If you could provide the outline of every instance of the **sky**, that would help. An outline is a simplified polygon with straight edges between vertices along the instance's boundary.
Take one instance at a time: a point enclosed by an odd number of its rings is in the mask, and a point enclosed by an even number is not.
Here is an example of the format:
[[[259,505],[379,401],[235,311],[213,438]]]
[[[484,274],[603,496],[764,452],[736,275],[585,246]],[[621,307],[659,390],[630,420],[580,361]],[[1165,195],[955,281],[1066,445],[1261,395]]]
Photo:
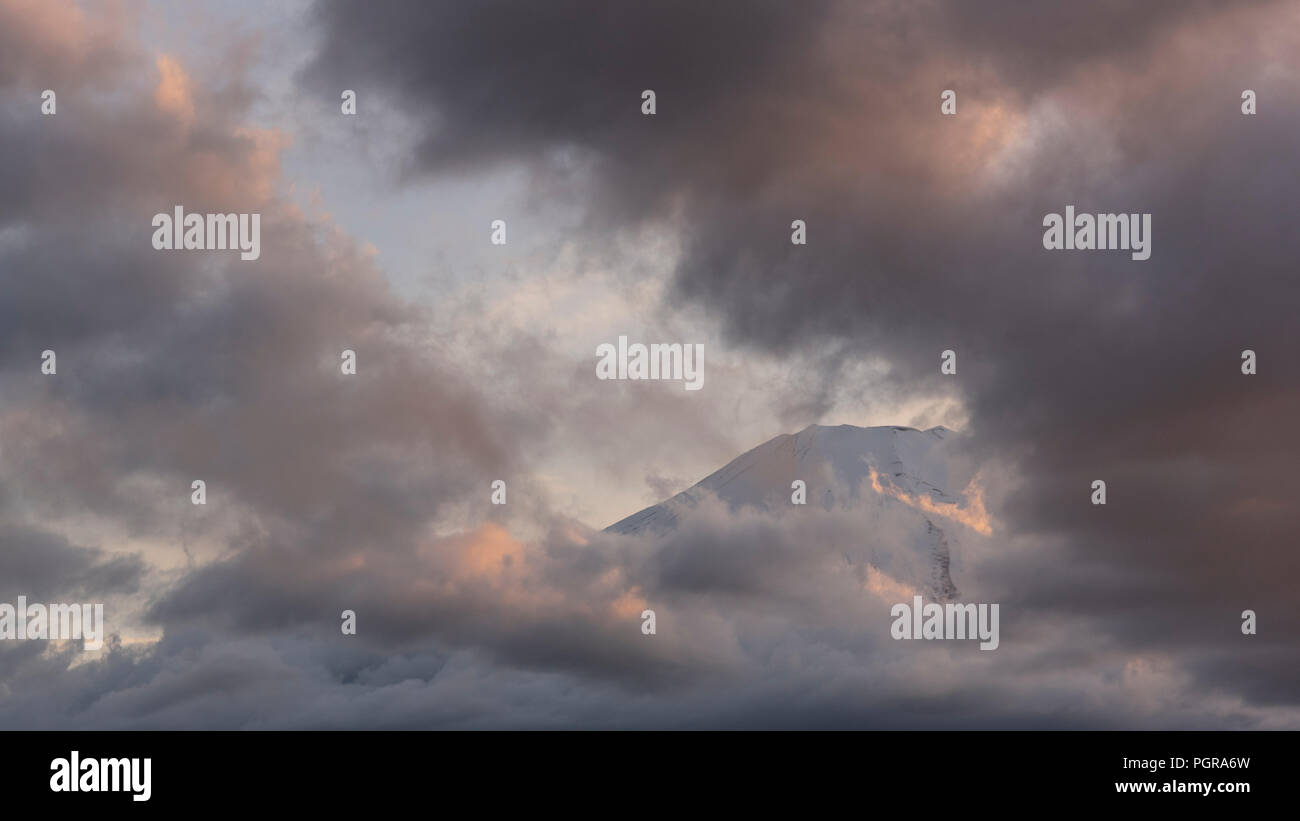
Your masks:
[[[0,1],[0,600],[104,601],[112,640],[99,652],[66,643],[0,640],[0,726],[14,728],[272,728],[338,727],[1295,728],[1300,725],[1300,598],[1295,597],[1300,389],[1295,196],[1300,173],[1300,7],[1284,2],[1013,3],[520,1],[219,3]],[[668,538],[623,538],[600,529],[686,488],[753,446],[812,425],[948,427],[978,465],[991,533],[963,529],[962,593],[1002,605],[1000,649],[890,640],[888,612],[897,590],[844,569],[845,544],[906,538],[840,513],[811,520],[709,504]],[[154,249],[151,218],[180,204],[190,213],[261,213],[261,257]],[[704,386],[596,379],[595,349],[618,338],[705,346]],[[1042,218],[1070,206],[1082,212],[1151,214],[1151,256],[1045,249]],[[659,614],[655,636],[640,632],[645,607]],[[340,632],[340,611],[357,613],[356,635]],[[340,351],[356,351],[356,374],[340,372]],[[508,504],[490,503],[494,480],[507,482]],[[206,505],[191,504],[192,480],[206,482]],[[1090,503],[1095,479],[1107,482],[1106,505]],[[807,223],[807,244],[790,242],[794,219]],[[57,113],[41,113],[43,90],[57,92]],[[507,243],[491,243],[493,220],[507,222]],[[940,372],[942,351],[956,352],[957,373]],[[44,350],[57,352],[57,373],[41,372]],[[1257,373],[1241,372],[1245,349],[1257,352]],[[1254,636],[1240,630],[1245,609],[1259,618]],[[943,91],[956,91],[956,114],[941,112]],[[356,114],[341,111],[343,90],[356,92]]]

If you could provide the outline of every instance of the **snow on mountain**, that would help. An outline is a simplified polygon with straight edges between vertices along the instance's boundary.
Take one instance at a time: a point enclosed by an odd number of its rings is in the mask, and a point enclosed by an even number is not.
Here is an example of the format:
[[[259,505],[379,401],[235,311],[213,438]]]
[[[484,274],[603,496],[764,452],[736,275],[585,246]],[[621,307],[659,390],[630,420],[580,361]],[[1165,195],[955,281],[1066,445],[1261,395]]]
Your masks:
[[[756,509],[780,514],[798,509],[840,511],[863,516],[862,544],[845,546],[845,558],[861,555],[878,569],[942,602],[955,598],[958,592],[950,577],[951,548],[955,532],[967,528],[988,532],[980,498],[966,498],[973,471],[944,446],[957,435],[943,427],[921,430],[894,426],[870,427],[812,425],[796,434],[783,434],[745,453],[685,491],[631,515],[605,529],[610,533],[656,537],[670,532],[706,498],[715,497],[731,510]],[[804,480],[807,488],[807,505],[801,509],[791,501],[793,481]],[[906,532],[902,544],[879,543],[880,532]],[[883,528],[884,519],[900,527]]]

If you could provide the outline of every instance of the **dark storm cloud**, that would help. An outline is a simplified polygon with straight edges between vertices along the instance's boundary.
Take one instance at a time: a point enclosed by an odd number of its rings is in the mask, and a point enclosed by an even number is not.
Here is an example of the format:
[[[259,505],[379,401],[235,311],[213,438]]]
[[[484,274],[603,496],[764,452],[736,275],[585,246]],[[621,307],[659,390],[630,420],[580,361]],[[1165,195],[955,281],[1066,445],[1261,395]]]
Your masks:
[[[714,165],[715,156],[729,149],[744,158],[756,143],[745,128],[781,111],[753,110],[749,89],[767,83],[799,86],[829,4],[823,0],[795,4],[770,0],[746,3],[637,2],[612,4],[567,1],[535,4],[496,1],[480,3],[389,4],[366,12],[343,3],[316,6],[328,40],[313,64],[303,70],[303,81],[323,93],[345,80],[428,123],[428,134],[410,161],[419,170],[466,173],[483,164],[575,146],[596,149],[601,176],[636,196],[608,198],[609,219],[627,219],[669,208],[679,187],[749,185],[736,168]],[[664,102],[650,131],[640,113],[641,92],[653,88]]]
[[[31,601],[61,601],[60,597],[79,599],[92,592],[97,596],[134,592],[138,587],[145,568],[139,556],[108,556],[99,550],[71,544],[63,537],[18,525],[6,524],[0,527],[0,543],[5,547],[0,553],[0,601],[13,602],[15,596],[24,595]]]
[[[686,242],[672,297],[710,307],[736,344],[779,353],[814,340],[836,352],[826,371],[854,356],[883,356],[893,365],[888,386],[902,393],[958,391],[971,412],[971,430],[987,458],[1015,465],[1019,483],[1001,497],[1008,538],[1060,545],[985,568],[1011,606],[1093,617],[1134,650],[1177,652],[1204,680],[1266,703],[1296,703],[1300,646],[1294,501],[1300,494],[1297,364],[1300,234],[1294,230],[1300,90],[1288,65],[1295,19],[1286,4],[1145,3],[1141,4],[710,4],[706,21],[694,5],[419,4],[374,15],[349,3],[319,3],[325,45],[304,79],[314,89],[368,83],[387,100],[428,122],[427,138],[410,162],[429,175],[522,159],[546,181],[557,156],[576,149],[590,178],[591,236],[657,219],[674,224]],[[1043,251],[1041,219],[1069,204],[1090,212],[1151,212],[1154,254],[1142,263],[1118,252],[1076,253]],[[1240,611],[1266,612],[1270,630],[1248,640],[1238,630]],[[947,347],[959,352],[959,377],[943,380],[937,357]],[[1111,484],[1106,508],[1088,504],[1090,482],[1100,477]],[[939,116],[939,91],[958,89],[959,116]],[[643,118],[638,107],[641,88],[657,90],[659,114]],[[1242,116],[1239,93],[1249,87],[1260,94],[1260,114]],[[1262,643],[1271,663],[1223,664]],[[789,244],[790,219],[808,220],[809,245]],[[1240,353],[1248,347],[1260,355],[1259,375],[1240,374]]]

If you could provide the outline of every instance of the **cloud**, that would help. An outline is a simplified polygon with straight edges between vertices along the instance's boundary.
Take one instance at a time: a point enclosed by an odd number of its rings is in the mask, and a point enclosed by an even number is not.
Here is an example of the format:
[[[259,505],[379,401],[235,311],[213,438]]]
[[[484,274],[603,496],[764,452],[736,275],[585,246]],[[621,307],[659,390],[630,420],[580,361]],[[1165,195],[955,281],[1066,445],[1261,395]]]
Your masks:
[[[743,727],[1296,727],[1294,545],[1295,348],[1291,158],[1298,88],[1275,64],[1295,38],[1284,6],[1176,4],[1008,16],[1009,4],[978,16],[959,4],[742,3],[385,5],[317,4],[321,51],[299,78],[310,93],[356,88],[367,106],[403,108],[420,129],[401,168],[410,179],[470,178],[520,167],[543,203],[579,201],[582,215],[567,245],[631,283],[647,256],[671,259],[669,285],[646,309],[665,325],[716,328],[730,357],[708,377],[727,387],[777,373],[763,396],[782,423],[886,397],[907,408],[960,407],[980,462],[993,534],[968,533],[964,595],[1003,604],[1003,644],[993,655],[964,644],[891,641],[888,608],[910,585],[899,552],[925,514],[898,504],[898,519],[731,511],[706,502],[667,539],[629,539],[593,531],[556,508],[555,454],[637,483],[660,472],[659,451],[727,449],[741,393],[697,401],[589,379],[589,344],[519,320],[556,311],[551,283],[502,289],[429,306],[400,297],[364,241],[298,207],[280,165],[294,135],[258,123],[252,109],[262,78],[241,57],[219,78],[137,42],[128,23],[54,4],[35,16],[6,1],[0,24],[1,109],[0,300],[0,495],[12,578],[51,595],[132,597],[108,619],[123,638],[89,661],[76,649],[19,643],[1,648],[0,723],[12,727]],[[1154,256],[1145,263],[1042,251],[1040,217],[1068,205],[1154,214]],[[262,214],[261,259],[152,250],[149,218],[180,203],[188,210]],[[32,91],[59,80],[59,114],[41,118]],[[1242,638],[1237,615],[1248,606],[1261,613],[1261,635]],[[1256,119],[1236,113],[1246,83],[1262,93]],[[958,118],[938,115],[938,91],[959,90]],[[1241,347],[1260,351],[1260,375],[1238,373]],[[490,506],[489,482],[505,476],[512,503]],[[808,221],[809,245],[789,245],[791,219]],[[1104,509],[1087,504],[1093,478],[1110,485]],[[958,351],[958,376],[938,374],[943,349]],[[39,374],[39,353],[58,351],[57,377]],[[358,636],[340,635],[341,610],[358,612]],[[659,93],[656,117],[639,114],[642,89]],[[207,482],[208,505],[188,504],[194,478]],[[357,351],[358,374],[339,373],[342,349]],[[643,608],[657,610],[657,635],[639,632]]]
[[[707,26],[688,7],[659,6],[649,23],[636,13],[577,14],[572,6],[533,16],[518,5],[499,4],[445,20],[437,10],[411,10],[362,21],[347,3],[319,4],[324,46],[304,81],[309,89],[360,76],[427,119],[427,139],[409,162],[431,176],[507,162],[529,163],[542,183],[553,179],[556,156],[582,156],[591,243],[652,223],[670,224],[684,240],[667,303],[708,308],[732,344],[774,357],[819,345],[827,385],[852,358],[879,357],[889,364],[880,389],[961,398],[984,459],[1014,469],[998,494],[1011,539],[1046,545],[1006,572],[1008,595],[1045,613],[1094,616],[1135,652],[1172,652],[1199,676],[1216,660],[1247,652],[1235,621],[1246,606],[1271,613],[1279,630],[1267,639],[1270,658],[1300,662],[1297,603],[1289,588],[1296,530],[1284,513],[1300,488],[1286,455],[1296,449],[1295,311],[1300,291],[1289,271],[1299,249],[1285,219],[1294,196],[1292,151],[1300,89],[1278,60],[1295,49],[1295,10],[1278,3],[1061,6],[1032,17],[1015,4],[817,4],[803,7],[712,3]],[[1103,254],[1054,254],[1041,249],[1041,217],[1070,203],[1084,210],[1152,212],[1155,254],[1143,264]],[[1293,691],[1291,676],[1253,669],[1218,672],[1201,683],[1259,694]],[[1238,371],[1242,349],[1268,350],[1272,365],[1251,377]],[[1241,89],[1250,87],[1272,103],[1267,115],[1241,116]],[[936,358],[947,347],[959,351],[959,376],[943,383]],[[1095,509],[1086,501],[1093,478],[1110,482],[1110,504]],[[659,114],[643,118],[635,106],[641,87],[657,90]],[[796,216],[809,224],[809,245],[791,246],[787,226]],[[939,91],[958,90],[959,116],[939,116]],[[559,59],[544,59],[558,39],[574,45]]]
[[[911,509],[897,505],[864,537],[861,510],[798,515],[732,510],[706,500],[668,541],[557,531],[537,544],[518,543],[494,526],[450,539],[398,568],[369,562],[347,570],[347,598],[359,611],[359,639],[341,637],[327,619],[302,611],[289,623],[269,616],[329,598],[325,572],[297,573],[279,564],[259,565],[249,558],[198,572],[171,600],[191,612],[167,614],[168,634],[149,649],[115,647],[104,659],[68,669],[36,657],[11,669],[3,717],[8,726],[385,727],[663,727],[979,727],[1214,726],[1282,726],[1295,719],[1293,708],[1265,711],[1225,695],[1207,698],[1176,662],[1162,654],[1133,654],[1102,631],[1078,631],[1078,623],[1043,619],[1004,604],[1003,646],[985,654],[970,642],[893,642],[887,631],[890,607],[907,589],[865,561],[877,547],[892,551],[910,526]],[[638,610],[624,607],[622,591],[633,590],[658,616],[655,636],[641,635]],[[43,699],[64,709],[31,710],[25,684],[49,678]],[[227,623],[235,613],[249,623]]]
[[[194,116],[194,103],[191,95],[189,78],[178,62],[167,55],[158,55],[157,64],[161,79],[154,93],[154,101],[159,109],[175,118],[183,127],[187,127],[192,123]]]

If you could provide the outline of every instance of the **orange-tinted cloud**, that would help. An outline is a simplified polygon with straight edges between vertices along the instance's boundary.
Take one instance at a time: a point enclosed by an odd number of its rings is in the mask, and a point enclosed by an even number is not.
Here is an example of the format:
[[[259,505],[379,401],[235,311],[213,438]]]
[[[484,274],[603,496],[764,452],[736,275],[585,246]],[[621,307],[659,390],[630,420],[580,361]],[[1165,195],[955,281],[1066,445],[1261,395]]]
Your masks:
[[[922,511],[938,515],[966,526],[984,535],[990,535],[992,531],[992,524],[984,503],[982,485],[978,473],[970,482],[965,490],[961,493],[966,502],[964,506],[956,503],[936,502],[930,497],[913,495],[891,484],[887,485],[880,482],[880,474],[873,468],[869,468],[872,489],[879,494],[887,496]]]

